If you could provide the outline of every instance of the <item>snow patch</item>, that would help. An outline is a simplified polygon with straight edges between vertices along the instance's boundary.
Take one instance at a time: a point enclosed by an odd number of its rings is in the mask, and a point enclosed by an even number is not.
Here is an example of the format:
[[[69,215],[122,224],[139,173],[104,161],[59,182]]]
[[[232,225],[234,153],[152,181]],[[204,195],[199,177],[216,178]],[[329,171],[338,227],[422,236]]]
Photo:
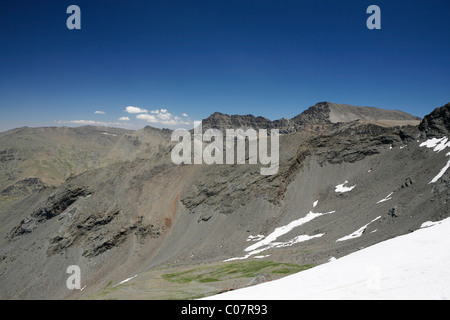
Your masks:
[[[377,220],[382,217],[380,216],[374,219],[370,222],[362,227],[351,234],[347,236],[345,236],[335,241],[337,242],[344,241],[355,238],[360,237],[368,226],[368,225]]]
[[[421,147],[433,148],[433,151],[438,152],[439,152],[450,146],[450,142],[449,142],[447,137],[444,137],[439,139],[437,138],[428,139],[428,140],[424,142],[419,145]]]
[[[301,235],[294,238],[286,242],[275,242],[271,244],[270,243],[270,247],[280,248],[283,247],[291,246],[294,244],[303,242],[316,238],[321,237],[325,234],[319,234],[311,236],[307,235]]]
[[[269,245],[273,242],[279,237],[289,232],[295,228],[300,226],[318,217],[332,213],[336,211],[332,211],[324,213],[313,213],[311,210],[305,217],[295,220],[284,226],[277,228],[270,234],[264,239],[246,248],[244,251],[249,252],[257,249],[261,247]]]
[[[357,186],[355,185],[351,187],[345,187],[345,185],[349,182],[347,181],[343,182],[345,183],[336,186],[335,188],[335,192],[338,193],[343,193],[351,191]]]
[[[102,132],[99,134],[107,135],[115,137],[117,136],[117,134],[113,134],[106,132]]]
[[[433,226],[437,224],[439,224],[442,222],[440,221],[435,222],[429,221],[427,221],[423,223],[422,224],[420,228],[425,228]]]
[[[245,252],[249,252],[245,256],[239,257],[235,257],[224,260],[224,262],[247,259],[251,256],[258,254],[269,249],[276,248],[280,248],[284,247],[291,246],[298,243],[307,241],[316,238],[321,237],[325,234],[317,234],[312,236],[308,235],[301,235],[297,236],[290,240],[285,242],[275,242],[276,239],[283,235],[287,234],[295,228],[300,226],[314,219],[323,215],[334,213],[336,211],[332,211],[324,213],[313,213],[311,210],[305,217],[295,220],[284,226],[277,228],[270,234],[266,237],[252,245],[244,249]]]
[[[391,197],[393,193],[392,191],[390,194],[383,199],[377,202],[377,204],[387,201],[392,199],[392,197]]]
[[[424,142],[419,145],[421,147],[433,148],[433,151],[438,152],[438,153],[448,147],[450,148],[450,142],[448,138],[444,137],[439,139],[437,138],[428,139],[428,140]],[[437,182],[445,173],[448,169],[450,166],[450,160],[449,160],[446,165],[429,183],[429,184]],[[450,152],[449,151],[446,155],[446,156],[450,156]]]
[[[129,281],[135,278],[136,277],[138,276],[136,274],[135,276],[128,278],[117,284],[116,286],[120,285]]]
[[[315,202],[314,200],[313,207],[314,208],[317,206],[318,202],[318,200],[316,200]]]
[[[258,235],[254,236],[250,235],[247,239],[247,241],[258,241],[264,238],[266,236],[262,235]]]
[[[448,169],[450,166],[450,160],[449,160],[444,168],[442,169],[441,170],[438,175],[435,176],[429,183],[429,184],[437,182],[445,173]]]

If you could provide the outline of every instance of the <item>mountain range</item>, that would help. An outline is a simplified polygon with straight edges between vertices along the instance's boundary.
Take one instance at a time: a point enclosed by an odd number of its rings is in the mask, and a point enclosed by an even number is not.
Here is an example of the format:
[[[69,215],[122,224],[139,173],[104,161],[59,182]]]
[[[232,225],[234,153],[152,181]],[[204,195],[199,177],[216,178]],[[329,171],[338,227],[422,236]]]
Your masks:
[[[207,296],[272,280],[326,263],[331,257],[338,258],[388,239],[416,231],[424,222],[441,220],[449,216],[450,184],[449,165],[450,103],[434,110],[423,119],[398,111],[321,102],[290,119],[271,120],[251,115],[227,115],[216,112],[202,122],[203,128],[280,129],[279,169],[277,174],[270,176],[259,175],[259,166],[249,164],[217,165],[196,164],[176,165],[171,162],[171,130],[148,127],[137,131],[100,127],[20,128],[0,133],[0,299],[187,299]],[[66,288],[67,266],[78,265],[81,269],[82,291]]]

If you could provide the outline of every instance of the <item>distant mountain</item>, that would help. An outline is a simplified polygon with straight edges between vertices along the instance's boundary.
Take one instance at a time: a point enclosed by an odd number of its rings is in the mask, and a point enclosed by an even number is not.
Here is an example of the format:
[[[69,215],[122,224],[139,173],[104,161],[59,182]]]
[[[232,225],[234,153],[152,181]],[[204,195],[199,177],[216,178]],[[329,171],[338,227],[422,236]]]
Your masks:
[[[412,124],[408,121],[412,121],[416,124],[421,121],[421,118],[409,114],[402,111],[397,110],[379,109],[381,108],[355,106],[351,105],[326,102],[320,102],[294,118],[292,120],[297,123],[310,124],[315,124],[317,121],[322,123],[328,121],[332,123],[347,122],[358,120],[368,122],[393,121],[398,121],[399,124],[393,124],[396,125]],[[405,120],[405,124],[401,122]]]
[[[256,117],[252,115],[229,115],[216,112],[206,119],[202,121],[203,129],[212,128],[216,128],[223,131],[228,128],[280,129],[280,133],[288,133],[297,132],[303,130],[317,130],[327,126],[333,128],[332,124],[349,122],[358,120],[362,122],[374,123],[379,125],[386,126],[418,125],[422,119],[404,112],[396,110],[390,110],[371,107],[364,107],[326,102],[320,102],[309,108],[300,114],[290,119],[281,119],[273,121],[263,117]]]
[[[13,200],[19,197],[27,195],[46,186],[51,187],[58,186],[67,179],[87,171],[104,167],[114,163],[134,160],[139,157],[144,159],[154,156],[153,152],[158,153],[158,149],[147,150],[150,146],[167,145],[168,135],[167,130],[162,130],[149,127],[136,131],[107,127],[85,126],[76,128],[66,127],[45,127],[37,128],[23,127],[0,133],[0,208],[3,202]]]
[[[271,176],[260,175],[261,164],[208,165],[204,164],[176,165],[171,162],[171,151],[175,143],[169,140],[171,131],[148,127],[135,131],[91,127],[73,128],[23,128],[0,134],[0,298],[38,299],[81,298],[104,299],[190,299],[214,294],[281,277],[325,263],[332,257],[339,258],[375,244],[419,229],[424,222],[441,220],[450,216],[450,181],[449,104],[437,109],[422,121],[401,112],[320,102],[294,118],[272,121],[256,116],[232,116],[216,113],[204,121],[204,126],[243,128],[278,128],[285,133],[279,137],[279,171]],[[84,290],[69,290],[66,286],[68,265],[80,265]]]

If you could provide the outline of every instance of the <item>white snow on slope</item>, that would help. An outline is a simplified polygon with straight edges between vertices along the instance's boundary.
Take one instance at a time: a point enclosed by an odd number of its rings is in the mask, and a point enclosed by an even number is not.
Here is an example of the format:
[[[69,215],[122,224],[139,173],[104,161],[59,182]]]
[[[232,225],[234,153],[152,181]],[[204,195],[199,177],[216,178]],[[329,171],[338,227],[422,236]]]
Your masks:
[[[437,138],[428,139],[428,140],[420,144],[419,146],[422,147],[424,146],[428,148],[433,148],[433,151],[438,152],[438,153],[448,147],[450,148],[450,142],[448,138],[444,137],[439,139]],[[450,159],[444,167],[445,168],[442,168],[440,172],[429,182],[429,184],[437,182],[445,173],[448,169],[450,166]],[[449,151],[446,155],[446,156],[450,156],[450,152]]]
[[[254,250],[245,255],[246,256],[230,258],[223,261],[223,262],[227,262],[237,260],[244,260],[252,256],[255,258],[263,258],[271,255],[258,256],[254,256],[255,255],[272,248],[279,248],[291,246],[295,244],[307,241],[316,238],[321,237],[325,234],[317,234],[312,236],[306,235],[302,235],[295,237],[292,239],[288,241],[284,242],[273,242],[264,247],[260,249]]]
[[[328,214],[336,212],[334,211],[323,213],[313,213],[311,210],[305,217],[295,220],[284,226],[277,228],[270,234],[262,240],[246,248],[245,251],[248,252],[255,250],[261,247],[269,245],[273,242],[279,237],[289,232],[295,228],[300,226],[316,218]]]
[[[133,276],[122,281],[115,286],[117,286],[127,282],[135,278],[136,277],[138,276],[136,275]]]
[[[335,241],[337,242],[349,240],[355,238],[360,237],[368,226],[369,224],[379,219],[382,216],[380,216],[376,218],[351,234],[347,236],[345,236]]]
[[[315,238],[323,236],[325,234],[317,234],[312,236],[306,235],[301,235],[297,236],[290,240],[285,242],[275,242],[275,240],[281,236],[286,234],[293,230],[293,229],[313,220],[318,217],[335,212],[336,211],[332,211],[324,213],[313,213],[311,210],[306,216],[293,221],[286,225],[275,229],[273,232],[266,237],[252,245],[244,249],[245,252],[249,252],[245,256],[239,257],[235,257],[224,260],[224,262],[232,261],[237,260],[243,260],[267,250],[273,248],[279,248],[289,246]]]
[[[439,223],[396,238],[385,241],[343,257],[302,272],[273,281],[246,288],[241,289],[206,298],[211,300],[218,299],[241,300],[281,299],[285,300],[318,299],[336,300],[340,299],[353,300],[374,299],[409,300],[450,299],[450,217]]]
[[[444,168],[442,168],[440,172],[429,182],[429,184],[434,183],[435,183],[443,176],[450,166],[450,160],[449,160]]]
[[[426,221],[427,222],[422,223],[421,228],[425,228],[433,226],[442,222],[438,222]]]
[[[449,142],[447,137],[444,137],[439,139],[437,138],[428,139],[428,140],[424,142],[419,145],[421,147],[433,148],[433,151],[438,152],[439,152],[450,146],[450,142]]]
[[[266,236],[262,235],[259,234],[255,236],[250,235],[247,239],[247,243],[249,241],[258,241],[264,238]]]
[[[383,199],[377,202],[377,204],[387,201],[392,199],[392,197],[391,197],[393,193],[392,191],[390,194]]]
[[[345,181],[344,183],[336,186],[335,188],[335,192],[338,193],[342,193],[351,191],[357,186],[355,185],[351,187],[345,187],[345,184],[349,183],[347,182],[349,181]]]
[[[113,134],[106,132],[101,132],[100,134],[112,136],[116,137],[117,135],[118,134]]]

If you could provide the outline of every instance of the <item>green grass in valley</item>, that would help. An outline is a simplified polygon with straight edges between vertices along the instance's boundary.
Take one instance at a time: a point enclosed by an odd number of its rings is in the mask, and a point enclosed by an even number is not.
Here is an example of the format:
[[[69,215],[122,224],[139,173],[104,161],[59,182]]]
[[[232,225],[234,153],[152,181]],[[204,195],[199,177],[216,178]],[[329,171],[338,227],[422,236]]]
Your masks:
[[[253,278],[260,274],[286,275],[302,271],[313,267],[313,265],[300,265],[289,263],[284,263],[269,261],[248,261],[250,262],[229,263],[213,266],[201,267],[180,272],[164,274],[162,278],[168,281],[178,283],[187,283],[194,281],[202,283],[207,282],[212,282],[238,278]]]

